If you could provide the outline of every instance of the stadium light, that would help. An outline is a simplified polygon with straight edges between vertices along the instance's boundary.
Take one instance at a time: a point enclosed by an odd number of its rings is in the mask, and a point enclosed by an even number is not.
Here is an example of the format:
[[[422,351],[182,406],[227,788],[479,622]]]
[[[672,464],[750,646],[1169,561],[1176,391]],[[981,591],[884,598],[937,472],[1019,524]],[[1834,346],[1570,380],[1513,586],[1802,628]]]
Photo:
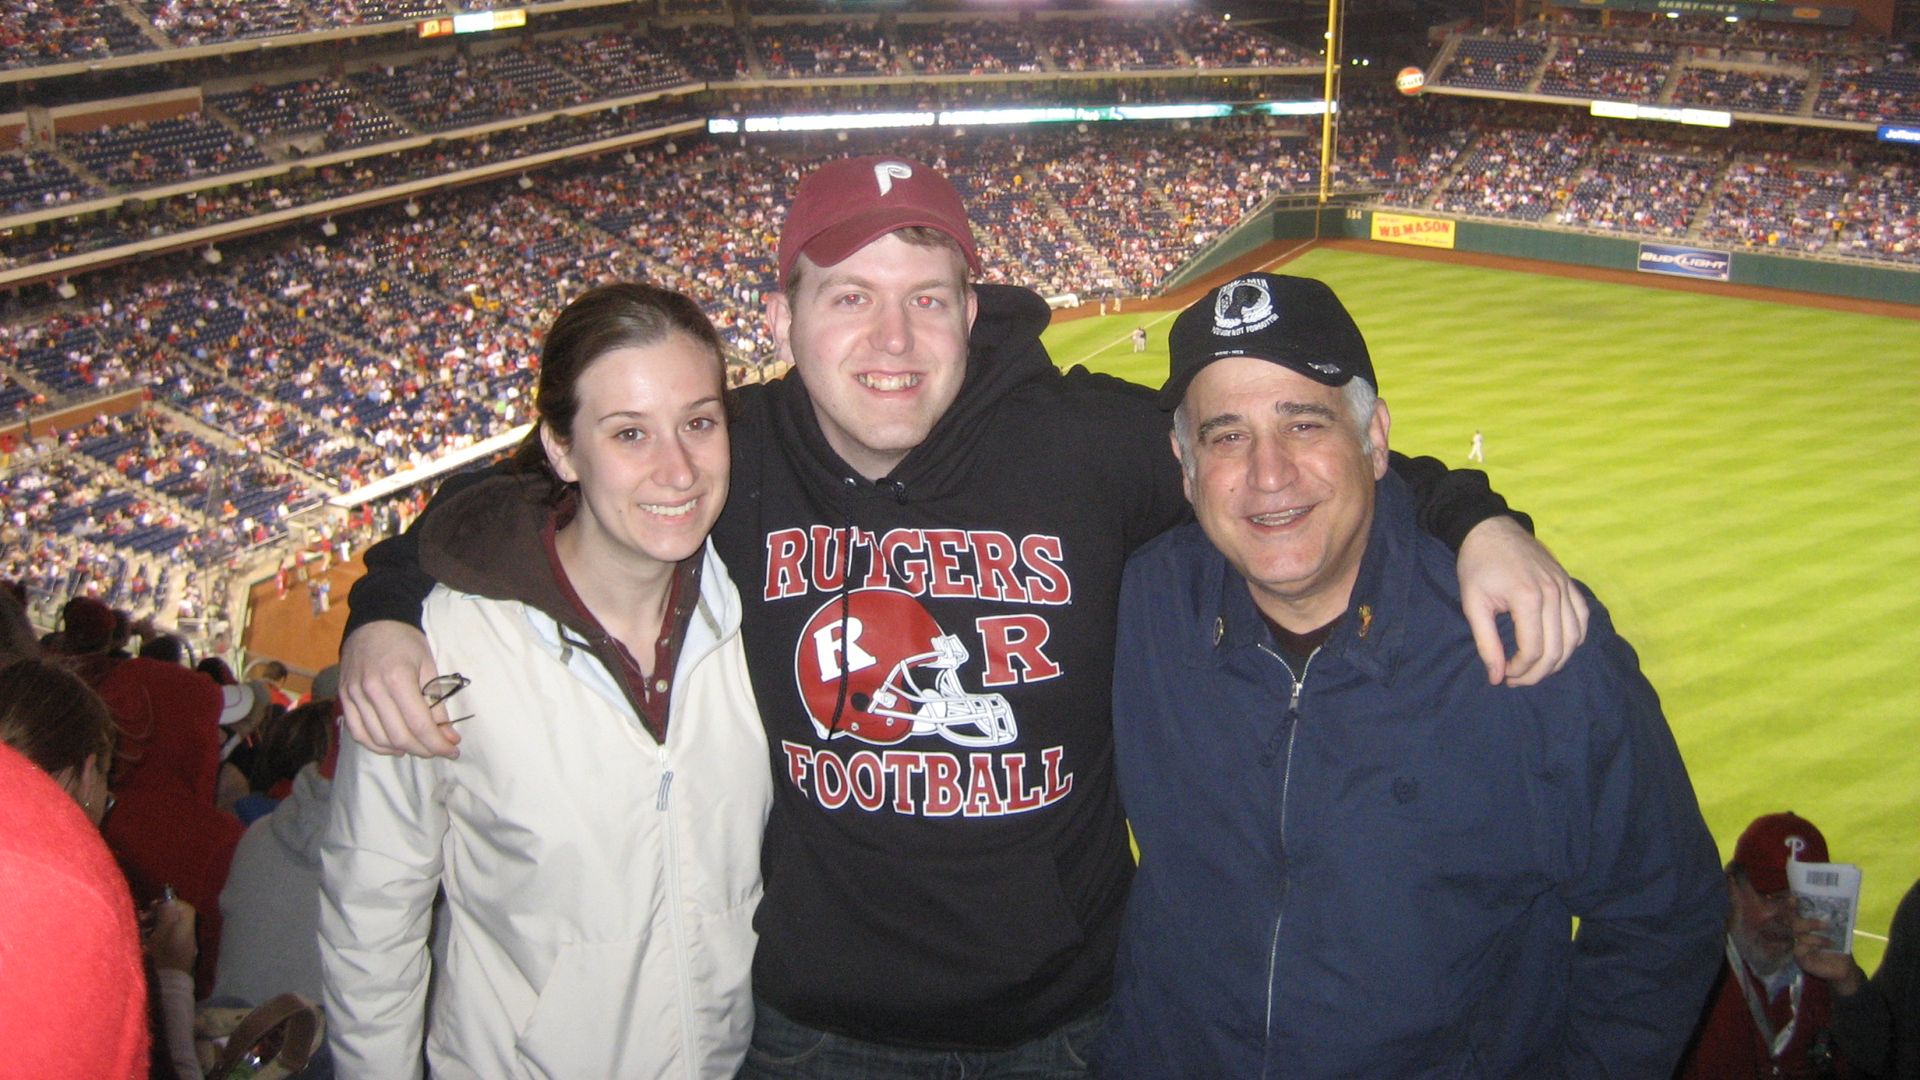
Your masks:
[[[416,218],[421,214],[421,209],[419,205],[416,201],[409,199],[403,208],[409,218]]]
[[[637,166],[638,160],[635,154],[630,149],[622,155],[623,162],[630,167]]]
[[[54,290],[59,297],[66,300],[74,299],[77,295],[78,291],[69,279],[62,278],[56,286]]]
[[[535,185],[530,176],[522,174],[517,181],[519,187],[523,190],[529,190]]]
[[[223,260],[222,253],[215,247],[210,245],[201,251],[201,256],[204,261],[210,265],[219,265]]]
[[[323,236],[330,238],[334,237],[338,234],[338,229],[334,222],[330,219],[324,219],[320,226],[320,231]]]

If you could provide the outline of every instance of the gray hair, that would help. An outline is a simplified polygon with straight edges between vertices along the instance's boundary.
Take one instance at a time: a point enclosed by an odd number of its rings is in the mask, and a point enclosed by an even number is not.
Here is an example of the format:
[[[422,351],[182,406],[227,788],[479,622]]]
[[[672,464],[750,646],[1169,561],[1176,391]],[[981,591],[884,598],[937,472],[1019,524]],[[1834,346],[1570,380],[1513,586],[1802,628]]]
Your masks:
[[[1363,453],[1371,457],[1374,450],[1370,436],[1370,422],[1378,397],[1374,386],[1365,378],[1353,377],[1340,388],[1346,405],[1347,417],[1353,427]],[[1193,446],[1195,431],[1187,403],[1184,398],[1173,412],[1173,434],[1180,448],[1181,466],[1189,482],[1194,480],[1197,462]]]

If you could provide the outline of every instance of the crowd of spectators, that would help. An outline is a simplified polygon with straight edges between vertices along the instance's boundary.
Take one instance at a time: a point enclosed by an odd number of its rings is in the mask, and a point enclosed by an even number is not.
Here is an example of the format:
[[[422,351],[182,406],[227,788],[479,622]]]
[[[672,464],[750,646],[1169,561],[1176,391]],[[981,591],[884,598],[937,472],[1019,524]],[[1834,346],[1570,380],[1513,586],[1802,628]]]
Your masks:
[[[654,48],[644,36],[619,33],[604,33],[596,35],[556,39],[551,44],[555,61],[561,68],[594,89],[603,97],[630,96],[689,82],[690,77],[679,63]]]
[[[1502,91],[1523,91],[1532,83],[1546,54],[1546,47],[1538,41],[1491,36],[1484,31],[1479,35],[1459,38],[1450,62],[1434,73],[1433,83]]]
[[[582,103],[599,96],[530,50],[517,48],[484,55],[454,55],[368,69],[350,76],[350,81],[421,132],[439,132]]]
[[[929,75],[1031,73],[1043,70],[1042,49],[1028,25],[1006,20],[944,21],[934,22],[900,22],[897,27],[896,53],[916,72]]]
[[[1745,160],[1732,163],[1703,234],[1709,239],[1764,249],[1815,254],[1826,253],[1909,262],[1920,261],[1920,173],[1905,162],[1889,162],[1868,169],[1816,167],[1770,160]]]
[[[1637,43],[1638,47],[1626,48],[1574,38],[1556,39],[1555,48],[1548,58],[1536,90],[1543,94],[1629,101],[1653,101],[1660,93],[1671,72],[1674,55],[1672,50]]]
[[[1901,49],[1873,57],[1851,57],[1827,65],[1815,109],[1817,113],[1866,122],[1920,121],[1920,67]]]
[[[1688,19],[1661,28],[1605,27],[1571,16],[1565,20],[1513,29],[1489,28],[1455,36],[1452,56],[1430,80],[1436,85],[1656,103],[1666,102],[1790,116],[1809,116],[1872,123],[1920,121],[1920,70],[1906,45],[1873,45],[1834,31],[1809,28],[1769,28],[1746,22]],[[1817,80],[1819,91],[1809,106],[1808,91]]]
[[[339,150],[400,138],[408,133],[404,125],[384,109],[339,79],[324,76],[273,85],[260,84],[244,89],[208,96],[208,104],[233,119],[239,126],[262,139],[320,134],[324,137],[318,149]]]
[[[1443,212],[1505,218],[1531,222],[1541,221],[1571,194],[1575,173],[1594,137],[1590,130],[1563,125],[1550,129],[1526,128],[1495,128],[1483,131],[1477,142],[1432,205]]]
[[[1246,30],[1212,14],[1196,12],[1182,12],[1175,16],[1175,33],[1190,58],[1201,67],[1270,67],[1319,65],[1320,59],[1276,38]]]
[[[127,188],[149,187],[272,164],[250,135],[239,133],[204,113],[107,127],[91,131],[60,135],[59,149],[111,186]]]
[[[1683,68],[1671,97],[1675,104],[1703,106],[1730,111],[1765,112],[1786,115],[1796,114],[1800,111],[1809,82],[1805,73],[1789,71],[1756,71],[1751,69],[1710,67],[1693,64]]]
[[[102,59],[155,48],[114,0],[0,0],[0,68],[7,68]]]
[[[1687,155],[1613,145],[1596,148],[1583,175],[1556,219],[1565,225],[1679,238],[1688,232],[1718,173],[1718,163]]]
[[[1058,69],[1071,72],[1092,71],[1118,71],[1182,66],[1173,26],[1161,20],[1100,18],[1091,20],[1059,20],[1041,24],[1052,62]]]
[[[274,537],[294,487],[254,458],[214,449],[155,411],[99,417],[52,440],[13,451],[0,480],[7,515],[0,525],[1,574],[25,585],[31,601],[30,612],[50,624],[66,597],[85,594],[171,624],[182,618],[205,618],[207,596],[221,596],[219,564],[232,553]]]
[[[54,153],[31,150],[0,154],[0,209],[7,213],[19,213],[68,203],[98,194],[101,189],[73,173]]]
[[[336,197],[608,138],[639,132],[694,117],[678,99],[664,99],[578,116],[561,116],[520,128],[495,131],[482,137],[421,147],[391,154],[377,154],[219,189],[206,189],[121,207],[114,215],[65,220],[42,228],[0,236],[0,268],[52,259]]]
[[[899,67],[877,24],[846,22],[832,25],[794,23],[757,25],[753,31],[753,41],[763,66],[770,76],[802,78],[900,74]]]

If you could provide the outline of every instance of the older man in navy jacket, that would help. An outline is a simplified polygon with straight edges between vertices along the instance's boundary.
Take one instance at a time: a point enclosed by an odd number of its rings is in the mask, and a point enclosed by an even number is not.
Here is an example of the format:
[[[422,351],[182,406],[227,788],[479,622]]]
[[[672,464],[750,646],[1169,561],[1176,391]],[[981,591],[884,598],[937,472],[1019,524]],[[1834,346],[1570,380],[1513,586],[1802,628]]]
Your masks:
[[[1225,285],[1182,313],[1171,332],[1172,373],[1161,400],[1174,411],[1174,447],[1198,521],[1155,540],[1129,562],[1121,603],[1115,694],[1116,757],[1124,802],[1141,849],[1100,1066],[1111,1077],[1668,1077],[1713,981],[1726,903],[1715,850],[1653,689],[1596,601],[1588,638],[1565,670],[1532,688],[1491,687],[1477,658],[1445,547],[1416,530],[1406,488],[1385,469],[1389,425],[1363,338],[1336,297],[1319,281],[1255,273]]]

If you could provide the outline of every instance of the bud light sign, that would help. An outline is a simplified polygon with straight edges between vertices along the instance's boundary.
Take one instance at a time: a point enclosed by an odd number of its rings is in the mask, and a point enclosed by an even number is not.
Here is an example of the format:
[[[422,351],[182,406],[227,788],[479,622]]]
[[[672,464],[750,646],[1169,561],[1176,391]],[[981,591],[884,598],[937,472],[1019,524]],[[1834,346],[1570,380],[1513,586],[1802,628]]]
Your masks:
[[[1727,252],[1642,242],[1639,246],[1637,267],[1639,271],[1722,281],[1729,281],[1730,256]]]

